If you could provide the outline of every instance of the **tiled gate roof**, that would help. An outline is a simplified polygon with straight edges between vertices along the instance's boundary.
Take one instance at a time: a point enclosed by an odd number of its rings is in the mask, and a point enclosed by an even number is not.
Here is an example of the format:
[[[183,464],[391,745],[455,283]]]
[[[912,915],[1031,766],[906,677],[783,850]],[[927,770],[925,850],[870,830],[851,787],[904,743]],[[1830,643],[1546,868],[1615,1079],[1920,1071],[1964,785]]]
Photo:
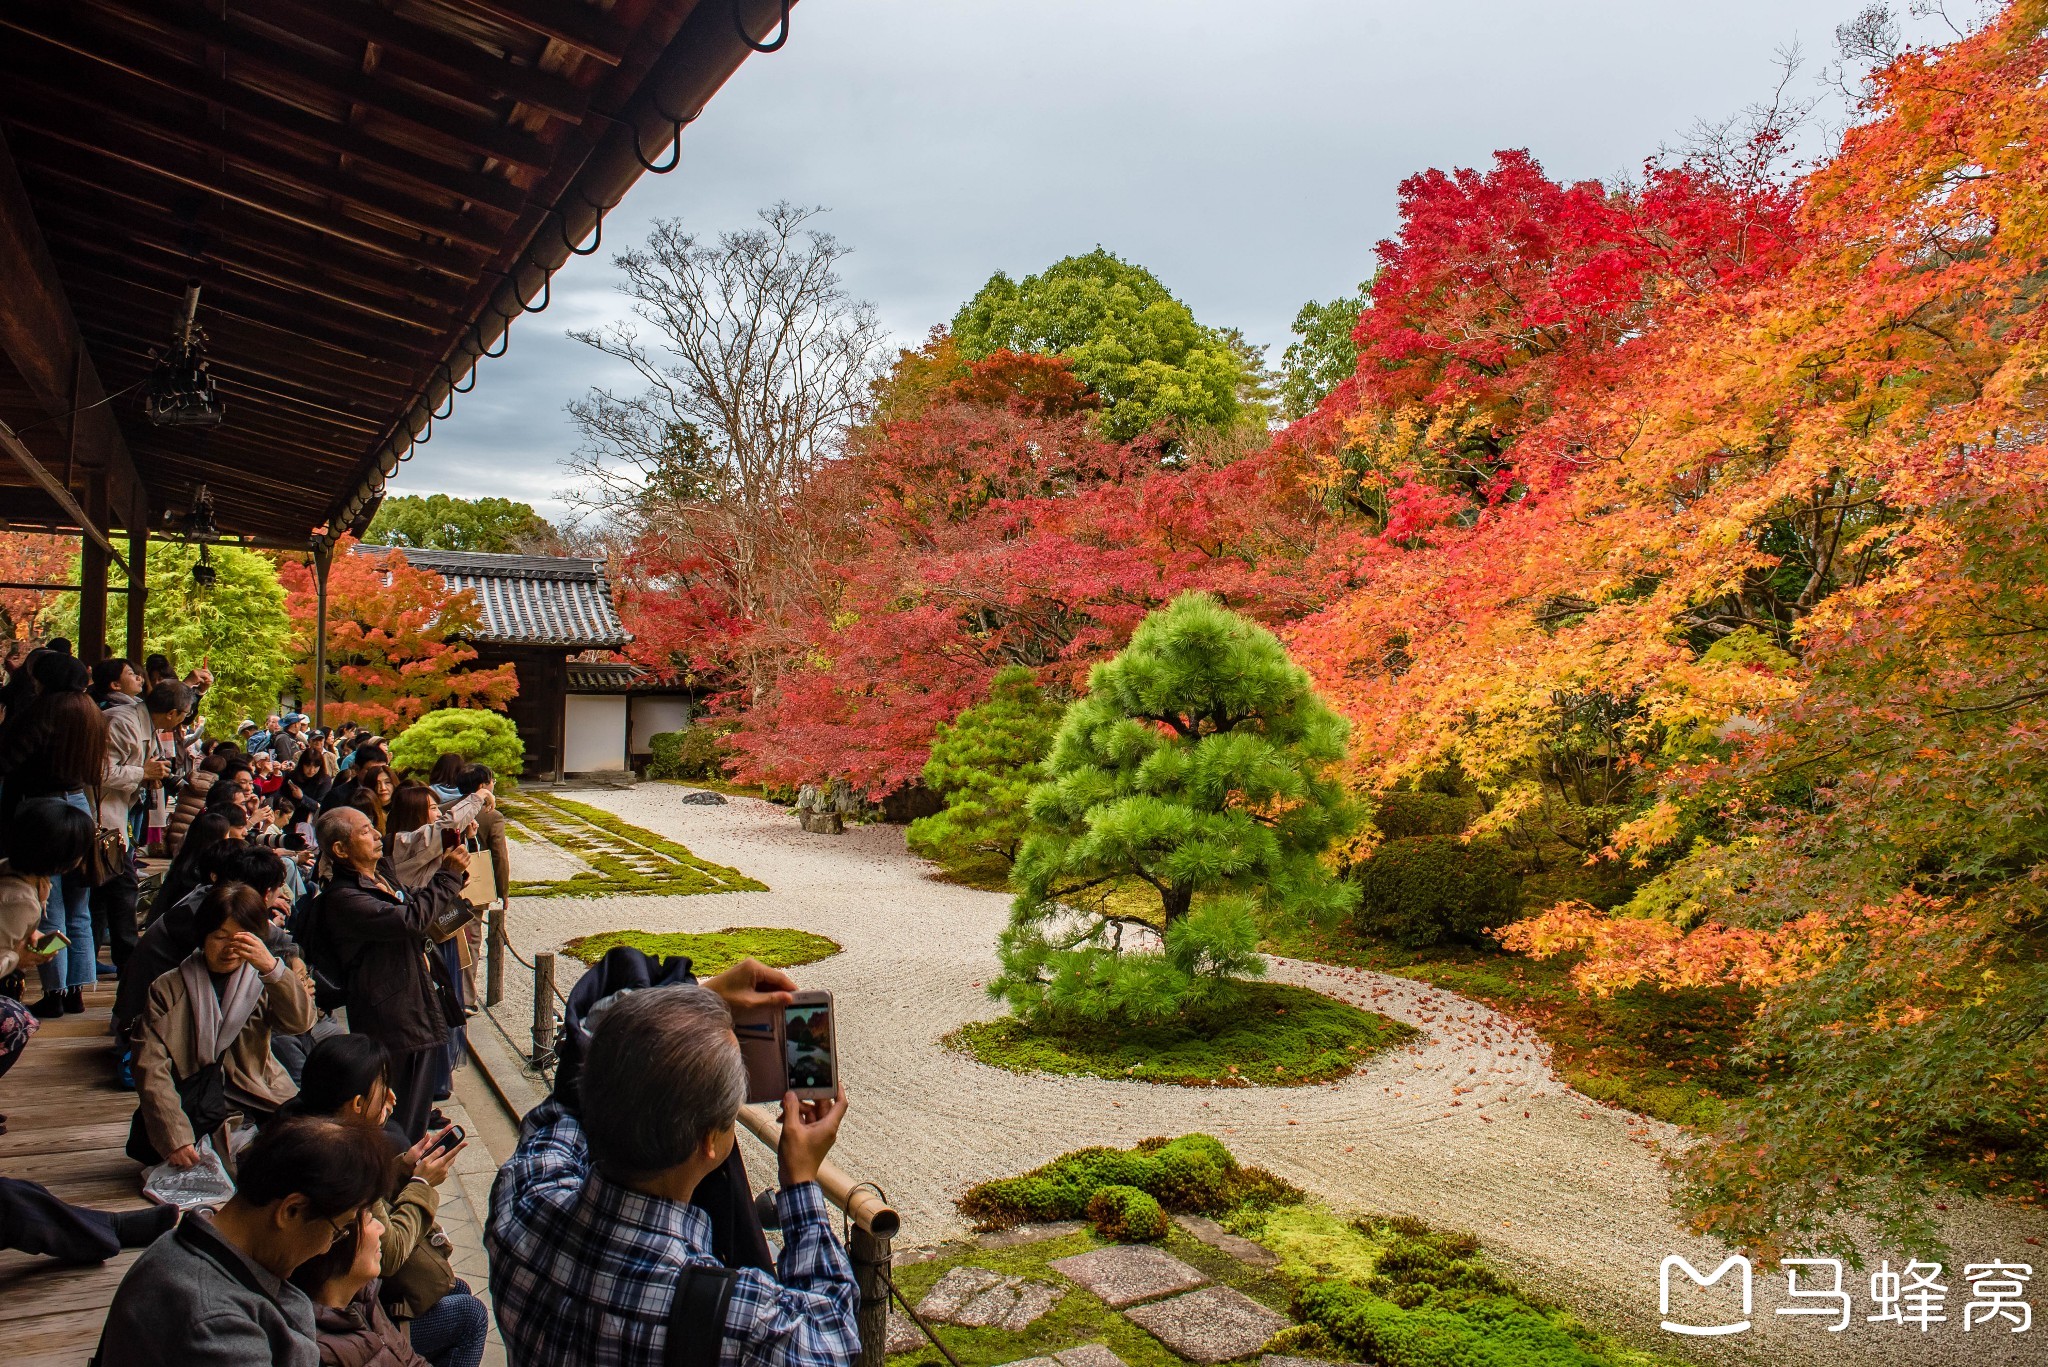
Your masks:
[[[602,560],[576,558],[402,548],[409,564],[439,572],[450,590],[470,589],[481,605],[482,629],[472,638],[477,644],[555,646],[577,649],[618,649],[633,639],[617,615]],[[358,553],[382,554],[385,547],[358,546]]]

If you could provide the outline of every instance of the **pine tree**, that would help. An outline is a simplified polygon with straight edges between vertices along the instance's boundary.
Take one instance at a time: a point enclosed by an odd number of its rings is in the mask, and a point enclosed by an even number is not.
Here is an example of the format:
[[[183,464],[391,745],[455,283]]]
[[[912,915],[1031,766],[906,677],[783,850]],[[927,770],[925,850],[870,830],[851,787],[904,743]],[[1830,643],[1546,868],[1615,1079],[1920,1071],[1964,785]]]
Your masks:
[[[1043,696],[1030,669],[1015,665],[999,672],[993,679],[988,700],[963,710],[952,723],[940,725],[922,775],[925,785],[946,799],[945,810],[910,823],[906,840],[915,852],[952,867],[992,856],[1008,864],[1015,862],[1027,825],[1025,803],[1032,786],[1044,777],[1042,764],[1061,720],[1061,708]]]
[[[1334,920],[1355,904],[1356,892],[1321,863],[1323,851],[1355,827],[1358,814],[1329,769],[1343,755],[1348,729],[1313,693],[1309,679],[1271,633],[1204,594],[1188,593],[1145,619],[1122,654],[1092,670],[1089,695],[1069,708],[1046,764],[1047,779],[1032,790],[1028,806],[1032,824],[1012,877],[1019,894],[998,948],[1004,969],[990,989],[1022,1016],[1048,1023],[1159,1021],[1226,1004],[1232,979],[1264,971],[1256,952],[1262,918]],[[1140,916],[1106,891],[1140,883],[1157,893],[1157,907]],[[1135,930],[1140,947],[1125,948],[1125,932]]]

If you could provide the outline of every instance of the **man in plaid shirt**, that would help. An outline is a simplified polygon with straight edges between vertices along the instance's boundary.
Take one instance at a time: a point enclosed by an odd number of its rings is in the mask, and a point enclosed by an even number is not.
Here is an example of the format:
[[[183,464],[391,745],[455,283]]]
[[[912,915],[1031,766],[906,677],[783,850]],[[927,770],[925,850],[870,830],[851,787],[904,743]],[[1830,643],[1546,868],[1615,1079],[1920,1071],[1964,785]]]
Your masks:
[[[580,1083],[580,1118],[552,1099],[526,1116],[517,1152],[494,1182],[487,1233],[493,1302],[512,1367],[663,1367],[674,1290],[683,1266],[716,1267],[709,1216],[688,1202],[699,1181],[725,1163],[747,1081],[725,1001],[784,1000],[794,985],[784,974],[749,961],[700,985],[653,988],[623,994],[601,1009]],[[858,1289],[814,1178],[846,1110],[843,1094],[831,1102],[784,1101],[778,1205],[784,1246],[775,1278],[749,1267],[738,1270],[722,1326],[719,1367],[847,1367],[859,1354]]]

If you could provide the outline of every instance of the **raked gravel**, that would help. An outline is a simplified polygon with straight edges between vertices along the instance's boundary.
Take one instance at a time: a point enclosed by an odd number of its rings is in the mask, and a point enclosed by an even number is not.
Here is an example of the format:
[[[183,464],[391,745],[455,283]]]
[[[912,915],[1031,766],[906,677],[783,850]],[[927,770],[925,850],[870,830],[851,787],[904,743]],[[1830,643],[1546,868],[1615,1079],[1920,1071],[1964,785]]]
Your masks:
[[[1821,1318],[1781,1317],[1786,1277],[1757,1272],[1751,1330],[1723,1338],[1681,1338],[1658,1329],[1660,1262],[1674,1252],[1709,1272],[1726,1251],[1682,1231],[1656,1146],[1682,1142],[1675,1128],[1592,1102],[1561,1084],[1534,1033],[1478,1003],[1399,977],[1284,959],[1271,960],[1271,976],[1376,1010],[1424,1032],[1408,1047],[1377,1056],[1346,1081],[1299,1088],[1200,1089],[1003,1072],[941,1047],[940,1038],[961,1024],[1002,1014],[984,992],[1008,898],[943,882],[905,849],[901,827],[856,826],[840,836],[803,834],[788,809],[741,797],[719,807],[682,804],[682,786],[658,783],[575,795],[768,884],[768,892],[513,901],[512,940],[525,956],[586,933],[615,929],[710,931],[732,926],[800,927],[838,940],[845,952],[800,970],[802,983],[833,990],[851,1111],[835,1155],[847,1170],[881,1185],[904,1217],[904,1244],[930,1244],[965,1232],[951,1199],[971,1183],[1028,1169],[1072,1148],[1203,1130],[1220,1135],[1242,1159],[1268,1167],[1344,1211],[1403,1213],[1474,1232],[1517,1275],[1644,1346],[1703,1361],[2010,1365],[2048,1361],[2048,1322],[2023,1335],[1980,1324],[1965,1334],[1963,1261],[2033,1261],[2048,1224],[2036,1214],[1976,1206],[1952,1218],[1959,1256],[1946,1272],[1948,1321],[1928,1333],[1868,1322],[1867,1274],[1846,1273],[1856,1315],[1846,1332],[1828,1333]],[[521,1042],[531,1015],[531,980],[515,965],[497,1016]],[[565,992],[581,965],[561,960],[559,983]],[[2048,1311],[2048,1266],[2041,1266],[2040,1298]],[[1677,1319],[1693,1297],[1675,1295]]]

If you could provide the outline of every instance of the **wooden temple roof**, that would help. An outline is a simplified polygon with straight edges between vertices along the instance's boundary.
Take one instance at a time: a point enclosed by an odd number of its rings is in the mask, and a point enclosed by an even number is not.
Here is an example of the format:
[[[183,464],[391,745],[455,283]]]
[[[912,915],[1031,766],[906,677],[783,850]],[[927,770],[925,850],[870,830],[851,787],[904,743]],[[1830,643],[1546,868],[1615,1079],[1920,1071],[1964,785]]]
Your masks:
[[[599,218],[651,164],[666,163],[678,121],[688,120],[788,13],[778,0],[10,0],[0,7],[0,418],[92,515],[131,529],[181,516],[199,484],[211,491],[221,532],[285,546],[364,527],[399,460],[459,403],[478,358],[502,349],[509,321],[546,304],[546,280],[576,246],[590,252]],[[227,419],[217,428],[151,426],[138,393],[189,280],[202,286],[198,317]],[[0,520],[28,526],[76,526],[43,482],[0,455]]]

